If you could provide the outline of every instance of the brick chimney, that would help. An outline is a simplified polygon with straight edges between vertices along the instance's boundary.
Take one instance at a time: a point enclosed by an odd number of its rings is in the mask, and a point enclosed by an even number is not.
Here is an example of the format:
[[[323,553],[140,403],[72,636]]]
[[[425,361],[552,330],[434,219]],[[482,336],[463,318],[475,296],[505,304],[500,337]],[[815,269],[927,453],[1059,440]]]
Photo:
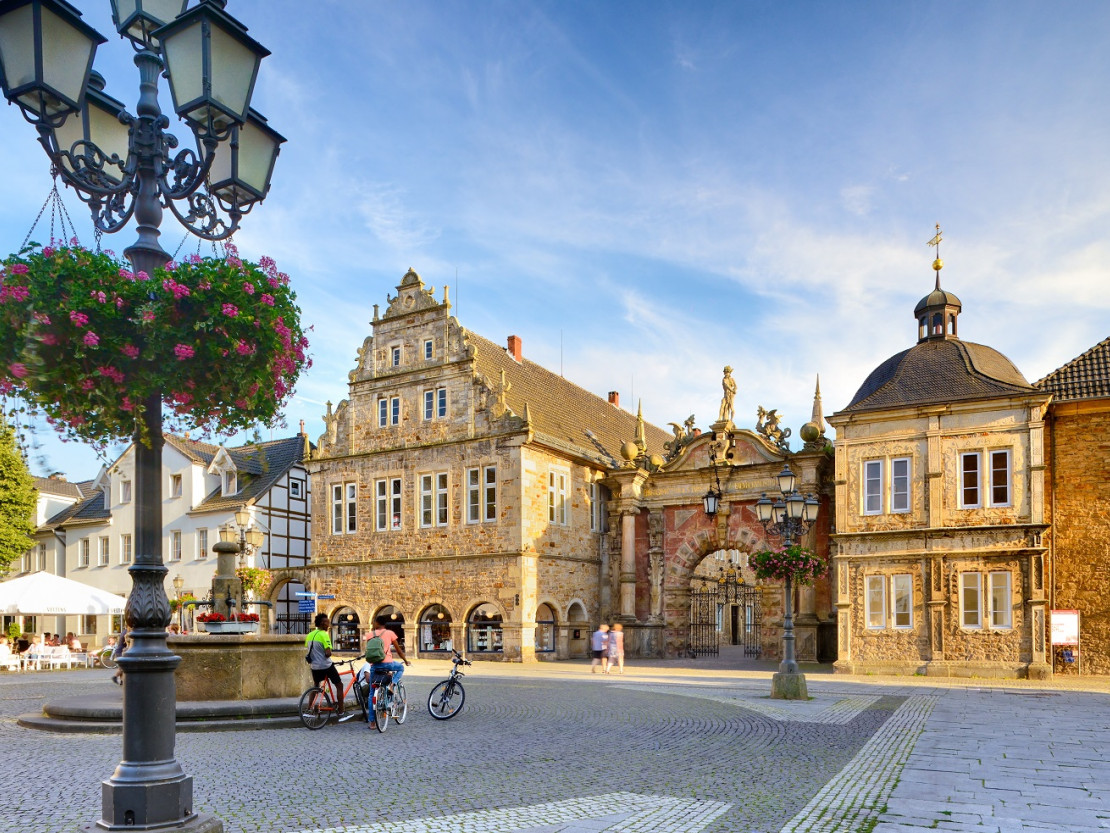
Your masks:
[[[609,391],[608,394],[608,402],[615,407],[619,408],[620,404],[619,399],[619,391]]]
[[[522,361],[522,341],[520,337],[516,335],[509,335],[507,342],[507,350],[510,355],[516,362],[521,363]]]

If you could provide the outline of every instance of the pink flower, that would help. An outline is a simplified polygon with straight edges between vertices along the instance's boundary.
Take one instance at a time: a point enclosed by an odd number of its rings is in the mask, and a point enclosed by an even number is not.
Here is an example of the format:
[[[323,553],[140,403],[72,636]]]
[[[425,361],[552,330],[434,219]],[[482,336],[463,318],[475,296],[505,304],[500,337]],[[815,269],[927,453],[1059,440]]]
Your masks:
[[[27,265],[22,263],[17,263],[10,266],[9,269],[12,274],[24,274],[29,271]]]
[[[141,352],[137,346],[130,344],[126,344],[121,348],[123,353],[130,358],[134,359],[138,357]]]
[[[117,309],[121,309],[125,304],[125,300],[121,297],[117,296],[115,299],[115,304]]]
[[[102,304],[106,302],[107,298],[106,294],[102,291],[94,290],[90,292],[90,297],[98,302]]]
[[[49,346],[54,346],[58,344],[58,340],[57,336],[53,333],[47,333],[41,336],[41,342]]]
[[[52,323],[50,317],[43,313],[35,313],[33,317],[37,321],[42,324],[49,325]]]
[[[273,307],[275,303],[275,300],[273,296],[267,293],[265,293],[260,296],[260,301],[264,304]]]
[[[255,351],[255,346],[250,344],[243,340],[239,340],[236,349],[239,355],[252,355]]]
[[[88,316],[80,312],[74,311],[70,311],[69,318],[72,323],[77,326],[83,326],[88,323]]]
[[[97,372],[101,375],[111,379],[117,383],[122,383],[124,379],[123,373],[114,367],[108,366],[97,367]]]
[[[225,303],[222,307],[222,311],[225,316],[231,317],[235,317],[239,314],[239,309],[233,304],[229,303]]]
[[[23,363],[12,363],[9,367],[10,373],[17,378],[24,378],[28,375],[28,371],[26,367]]]
[[[95,381],[89,378],[85,378],[87,379],[82,380],[80,384],[81,389],[87,392],[95,388]]]
[[[165,264],[164,268],[168,271],[174,271],[178,265],[175,261],[171,260]]]
[[[84,344],[89,347],[96,347],[100,340],[98,335],[91,331],[87,331],[83,339]]]
[[[43,253],[44,257],[51,257],[54,253],[55,250],[50,246],[43,247]]]
[[[142,320],[145,322],[153,322],[155,319],[155,313],[151,310],[144,310],[142,313]]]
[[[198,264],[202,262],[202,258],[197,254],[191,254],[186,257],[186,262],[193,264]]]
[[[195,350],[191,346],[179,343],[174,347],[174,352],[178,360],[181,361],[191,358],[195,355]]]
[[[136,280],[141,281],[149,281],[149,275],[144,271],[138,271],[135,276]]]
[[[133,273],[126,269],[122,267],[119,270],[119,277],[130,281],[134,281],[134,277]]]

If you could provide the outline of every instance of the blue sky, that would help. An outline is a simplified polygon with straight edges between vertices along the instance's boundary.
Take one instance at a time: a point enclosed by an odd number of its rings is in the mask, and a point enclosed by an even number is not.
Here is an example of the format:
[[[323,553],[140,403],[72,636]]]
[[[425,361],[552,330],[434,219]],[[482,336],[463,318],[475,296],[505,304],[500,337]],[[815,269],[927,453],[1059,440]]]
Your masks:
[[[227,6],[273,54],[264,61],[253,103],[286,138],[269,199],[248,216],[235,240],[247,258],[269,254],[292,276],[312,337],[314,362],[287,411],[290,434],[303,418],[313,439],[323,431],[324,402],[341,400],[376,303],[383,305],[411,265],[439,295],[447,284],[461,324],[497,342],[519,334],[527,356],[603,397],[611,389],[659,426],[694,414],[703,428],[716,418],[723,365],[735,367],[737,424],[754,427],[757,405],[778,409],[794,432],[808,419],[818,372],[826,415],[844,407],[872,367],[916,340],[913,306],[933,286],[929,240],[938,221],[945,231],[943,285],[962,299],[961,337],[1000,349],[1032,382],[1108,336],[1110,242],[1110,6],[1104,3],[954,2],[375,2],[356,0],[232,0]],[[0,108],[0,144],[5,156],[5,198],[0,201],[0,248],[16,249],[49,190],[48,161],[15,108]],[[96,58],[109,92],[134,107],[137,84],[128,46],[113,35],[106,1],[75,3],[108,40]],[[94,476],[100,464],[91,452],[57,443],[44,426],[32,466],[37,474],[58,468],[74,479]],[[71,193],[66,199],[85,243],[93,237],[82,206]],[[183,237],[167,212],[162,242],[173,252]],[[120,251],[135,239],[130,228],[104,244]]]

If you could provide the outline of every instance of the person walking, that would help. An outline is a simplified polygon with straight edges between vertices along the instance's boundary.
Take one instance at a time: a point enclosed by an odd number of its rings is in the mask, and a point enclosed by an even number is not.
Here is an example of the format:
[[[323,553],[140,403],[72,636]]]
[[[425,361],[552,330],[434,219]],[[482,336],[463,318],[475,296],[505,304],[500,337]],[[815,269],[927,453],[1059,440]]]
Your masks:
[[[330,682],[336,694],[337,705],[336,710],[337,719],[344,716],[344,688],[342,680],[334,664],[330,658],[332,654],[332,645],[328,629],[330,620],[326,613],[318,613],[314,620],[314,629],[306,636],[305,644],[308,649],[307,657],[315,686],[319,686],[325,679]]]
[[[600,664],[602,672],[606,672],[608,660],[607,654],[609,625],[602,623],[599,627],[591,636],[591,649],[592,653],[591,668],[591,673],[597,673]]]
[[[623,626],[619,623],[615,623],[612,627],[608,636],[607,653],[608,661],[605,673],[610,673],[614,667],[619,668],[618,673],[623,675],[624,657]]]

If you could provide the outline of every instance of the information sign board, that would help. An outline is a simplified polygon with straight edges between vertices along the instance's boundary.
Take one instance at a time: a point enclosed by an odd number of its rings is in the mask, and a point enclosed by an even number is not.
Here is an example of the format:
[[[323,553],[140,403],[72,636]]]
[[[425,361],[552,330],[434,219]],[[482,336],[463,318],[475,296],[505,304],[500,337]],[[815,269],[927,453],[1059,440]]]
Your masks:
[[[1050,615],[1051,639],[1051,645],[1079,645],[1079,610],[1051,610]]]
[[[298,612],[303,613],[314,613],[316,608],[315,599],[308,598],[310,599],[300,599],[298,603]]]

